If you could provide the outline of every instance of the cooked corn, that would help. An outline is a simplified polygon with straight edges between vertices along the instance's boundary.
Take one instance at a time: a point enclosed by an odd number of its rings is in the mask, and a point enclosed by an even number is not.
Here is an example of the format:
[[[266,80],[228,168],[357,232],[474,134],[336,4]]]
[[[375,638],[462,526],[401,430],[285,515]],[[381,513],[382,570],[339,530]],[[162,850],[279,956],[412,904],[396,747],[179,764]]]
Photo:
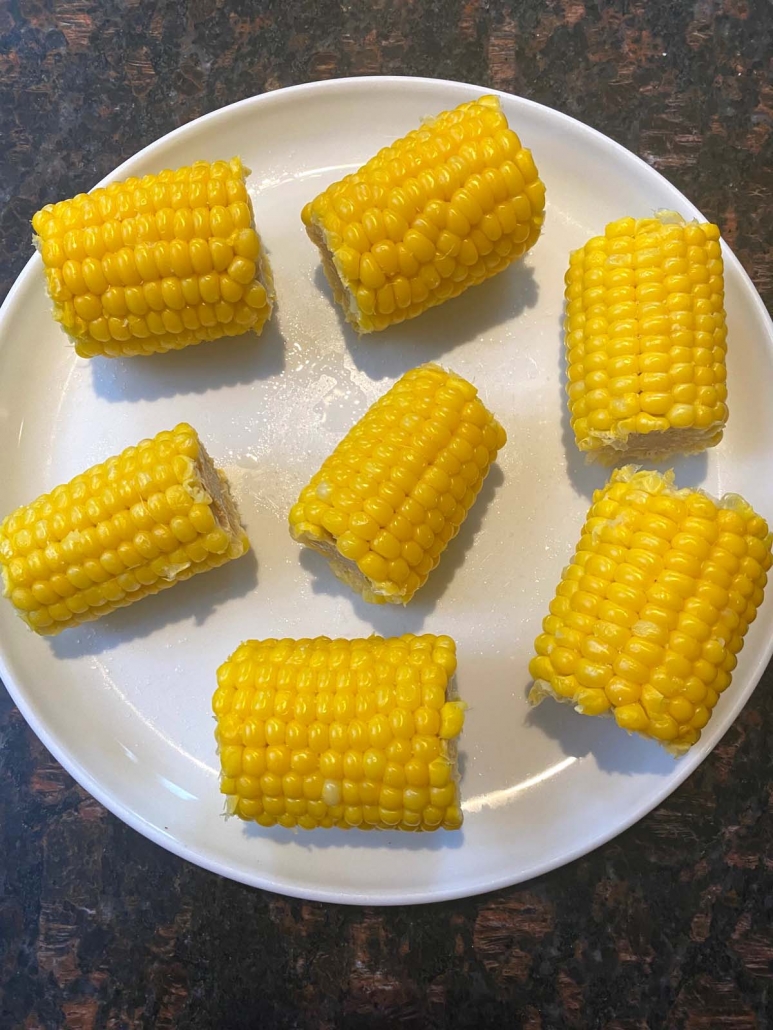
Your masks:
[[[5,593],[23,618],[39,634],[53,634],[101,616],[246,553],[249,545],[232,501],[224,475],[215,468],[194,430],[185,423],[112,457],[8,516],[0,523],[0,565]]]
[[[723,265],[717,225],[686,223],[677,216],[662,212],[660,217],[642,219],[624,218],[607,225],[604,236],[595,237],[571,255],[566,281],[567,312],[565,321],[569,408],[577,446],[591,458],[615,464],[621,457],[659,459],[675,453],[694,453],[719,442],[727,419],[726,354]]]
[[[311,240],[319,247],[326,275],[348,321],[362,333],[378,330],[415,316],[499,272],[522,255],[538,240],[544,218],[545,192],[530,152],[523,148],[517,135],[509,127],[496,96],[485,96],[441,114],[378,153],[357,172],[335,183],[303,208],[302,217]]]
[[[230,161],[197,162],[190,166],[130,179],[45,207],[36,213],[32,221],[56,318],[74,341],[78,355],[120,357],[175,350],[207,340],[261,330],[270,315],[273,302],[273,282],[253,221],[251,204],[244,181],[248,171],[236,157]]]
[[[458,829],[462,822],[455,768],[455,743],[464,722],[464,704],[447,699],[448,684],[456,668],[455,642],[450,637],[406,634],[400,638],[269,640],[244,642],[218,670],[213,706],[221,766],[221,791],[227,796],[227,812],[266,826],[370,828],[413,830]]]
[[[673,476],[628,467],[615,471],[605,489],[596,492],[575,555],[564,572],[529,668],[535,681],[529,700],[536,705],[547,695],[573,704],[579,712],[589,715],[613,714],[620,727],[658,740],[678,755],[697,742],[722,692],[729,686],[744,636],[761,603],[771,561],[772,536],[767,525],[740,496],[729,494],[717,503],[700,491],[673,487]]]
[[[371,603],[407,603],[439,562],[439,557],[464,520],[497,453],[506,441],[506,433],[478,398],[476,388],[462,378],[435,365],[424,365],[405,374],[355,425],[306,486],[290,513],[291,536],[327,557],[335,574]]]

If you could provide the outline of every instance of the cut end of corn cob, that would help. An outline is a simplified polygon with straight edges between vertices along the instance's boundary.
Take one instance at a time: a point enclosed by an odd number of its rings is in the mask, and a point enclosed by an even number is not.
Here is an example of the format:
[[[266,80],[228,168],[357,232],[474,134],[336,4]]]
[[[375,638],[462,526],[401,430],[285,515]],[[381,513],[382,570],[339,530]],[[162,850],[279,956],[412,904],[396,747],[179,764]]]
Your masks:
[[[729,686],[747,630],[763,600],[773,539],[767,524],[741,497],[731,494],[716,502],[699,490],[675,488],[672,473],[663,475],[629,466],[614,472],[606,487],[596,492],[572,563],[566,568],[535,646],[537,655],[529,665],[534,682],[529,699],[535,705],[548,695],[573,705],[583,715],[613,715],[621,728],[657,739],[677,756],[697,742],[721,694]]]
[[[335,183],[303,208],[302,217],[310,239],[318,246],[328,280],[347,320],[361,333],[370,333],[411,318],[501,271],[527,251],[537,241],[544,220],[545,192],[530,152],[522,147],[494,96],[485,96],[439,115],[380,152],[357,172]]]
[[[270,269],[254,223],[252,208],[245,181],[248,172],[237,157],[229,161],[205,162],[121,182],[42,208],[32,219],[36,245],[42,255],[49,294],[54,304],[54,316],[71,338],[80,357],[126,357],[181,349],[192,344],[251,331],[260,333],[273,308],[274,292]]]
[[[565,324],[569,409],[577,446],[592,460],[615,465],[621,458],[659,460],[676,453],[692,454],[720,442],[727,419],[726,348],[723,265],[717,225],[688,223],[673,212],[659,212],[656,217],[643,219],[624,218],[607,225],[604,236],[595,237],[571,254],[565,293],[567,304]]]
[[[476,387],[453,373],[430,363],[405,374],[355,425],[306,486],[290,512],[290,531],[293,538],[325,555],[336,575],[371,603],[407,603],[437,565],[448,542],[456,535],[506,437],[504,430],[477,397]]]
[[[250,548],[223,473],[216,469],[194,429],[185,423],[129,448],[15,511],[0,522],[0,567],[5,595],[34,631],[47,635],[90,621],[244,554]]]
[[[456,669],[456,647],[451,637],[407,634],[398,638],[269,640],[244,642],[218,670],[213,706],[221,768],[221,792],[226,795],[226,812],[265,826],[385,829],[413,831],[460,828],[462,821],[456,773],[456,742],[464,722],[464,703],[449,699],[449,683]]]

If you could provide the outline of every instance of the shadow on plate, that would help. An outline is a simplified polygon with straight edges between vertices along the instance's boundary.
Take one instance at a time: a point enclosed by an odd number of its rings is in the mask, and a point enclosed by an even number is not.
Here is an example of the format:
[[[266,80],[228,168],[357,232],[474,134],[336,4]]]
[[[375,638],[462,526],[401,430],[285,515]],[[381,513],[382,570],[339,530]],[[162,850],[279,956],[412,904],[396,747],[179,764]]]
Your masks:
[[[384,849],[399,851],[426,851],[453,850],[461,848],[464,842],[464,830],[449,832],[441,829],[431,832],[411,832],[380,830],[362,831],[354,828],[350,830],[332,829],[317,829],[311,832],[300,829],[289,829],[281,826],[263,827],[254,822],[244,823],[243,833],[250,838],[268,839],[277,844],[301,846],[308,850],[346,847],[371,850]]]
[[[602,488],[612,473],[613,468],[595,463],[586,463],[585,456],[577,447],[571,425],[566,389],[568,383],[563,335],[564,312],[559,319],[559,374],[560,392],[559,401],[561,413],[562,439],[566,456],[567,473],[576,492],[590,498],[595,490]],[[671,458],[660,462],[654,462],[638,459],[636,463],[662,472],[676,468],[676,486],[681,487],[699,487],[705,479],[708,461],[706,451],[696,455],[686,456],[675,455]],[[621,457],[616,466],[625,465],[625,458]],[[581,527],[577,526],[578,536]]]
[[[538,707],[530,709],[526,717],[526,724],[540,729],[549,737],[557,741],[565,755],[580,758],[592,754],[600,770],[625,775],[651,774],[664,777],[674,773],[677,761],[657,743],[635,734],[629,735],[617,726],[613,718],[581,716],[571,705],[559,703],[547,697]]]
[[[226,601],[249,593],[256,587],[258,564],[253,550],[242,557],[213,570],[195,575],[190,579],[114,612],[94,622],[69,630],[47,640],[52,650],[59,659],[69,659],[105,653],[125,643],[147,637],[161,629],[192,618],[197,626],[201,625]]]
[[[386,604],[380,605],[365,602],[362,597],[336,577],[332,571],[328,562],[323,556],[307,547],[302,547],[299,556],[300,565],[312,576],[312,589],[314,593],[343,598],[349,601],[357,617],[370,624],[375,632],[386,637],[400,635],[409,631],[408,622],[412,631],[419,631],[431,609],[425,611],[418,599],[421,593],[417,594],[417,602],[411,603],[410,618],[407,618],[406,609],[401,605]]]
[[[301,565],[313,575],[312,588],[315,593],[346,597],[350,600],[358,617],[370,623],[381,635],[390,636],[406,632],[406,614],[410,623],[410,631],[418,631],[456,575],[481,528],[486,512],[504,478],[501,468],[495,464],[486,478],[471,510],[456,536],[442,553],[439,564],[416,594],[408,609],[392,604],[376,605],[368,603],[334,575],[326,559],[308,547],[302,547],[300,554]]]
[[[134,358],[120,359],[97,358],[90,361],[96,395],[110,402],[137,401],[151,401],[187,394],[201,394],[208,391],[269,378],[282,372],[285,366],[284,339],[277,325],[277,309],[259,337],[252,331],[237,337],[228,337],[191,346],[179,351]]]
[[[504,475],[500,466],[495,463],[491,468],[468,515],[455,538],[451,540],[441,556],[439,565],[430,575],[426,583],[416,595],[421,598],[423,604],[429,603],[433,608],[450,584],[464,563],[467,552],[471,549],[478,534],[482,529],[487,512],[494,499],[497,491],[504,481]]]
[[[335,306],[346,344],[357,367],[373,379],[397,378],[410,369],[427,362],[437,361],[463,344],[518,316],[521,312],[537,304],[538,288],[532,267],[519,261],[501,273],[466,291],[458,297],[425,312],[421,316],[377,333],[359,336],[345,320],[340,304]],[[315,284],[328,295],[330,303],[334,303],[329,285],[320,266],[315,274]]]

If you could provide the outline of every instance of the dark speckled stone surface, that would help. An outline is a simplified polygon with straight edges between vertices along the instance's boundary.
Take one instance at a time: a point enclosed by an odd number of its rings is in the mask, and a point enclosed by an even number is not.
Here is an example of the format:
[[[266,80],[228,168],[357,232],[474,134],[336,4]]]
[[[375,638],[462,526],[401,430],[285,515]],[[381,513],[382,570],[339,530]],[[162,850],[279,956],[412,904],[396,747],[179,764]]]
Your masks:
[[[169,855],[117,821],[75,785],[35,739],[3,691],[0,697],[0,1028],[254,1028],[412,1027],[748,1030],[773,1026],[773,833],[772,798],[773,708],[770,671],[738,721],[703,767],[657,811],[620,838],[559,872],[493,895],[424,908],[350,909],[284,900],[219,879]],[[126,157],[179,124],[243,97],[305,80],[342,75],[397,73],[450,77],[498,87],[547,103],[601,129],[657,167],[720,225],[769,306],[773,300],[773,10],[767,0],[628,0],[624,2],[460,0],[186,2],[165,0],[0,0],[0,290],[4,295],[30,253],[29,217],[43,203],[87,189]]]

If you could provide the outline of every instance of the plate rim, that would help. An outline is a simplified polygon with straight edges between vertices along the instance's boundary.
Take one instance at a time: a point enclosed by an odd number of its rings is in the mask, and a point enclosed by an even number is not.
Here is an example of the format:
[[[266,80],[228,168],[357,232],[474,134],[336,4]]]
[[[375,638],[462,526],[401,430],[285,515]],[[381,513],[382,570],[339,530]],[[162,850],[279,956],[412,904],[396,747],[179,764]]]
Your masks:
[[[628,830],[677,790],[724,737],[750,698],[773,658],[773,636],[772,631],[757,662],[748,674],[748,685],[723,706],[723,729],[710,742],[706,737],[679,761],[677,773],[612,828],[575,847],[542,862],[534,862],[522,870],[461,886],[392,892],[347,892],[285,883],[269,875],[250,874],[193,848],[154,824],[110,793],[57,737],[25,695],[21,676],[16,679],[0,648],[0,679],[25,721],[42,744],[83,789],[122,822],[171,853],[205,870],[252,887],[303,900],[348,905],[374,905],[387,907],[458,900],[522,884],[576,861]],[[697,207],[668,179],[638,155],[591,125],[545,104],[492,87],[428,76],[374,75],[313,80],[250,96],[216,109],[175,128],[134,153],[94,185],[89,192],[132,173],[127,168],[207,124],[237,110],[280,102],[291,94],[382,87],[408,88],[417,84],[488,94],[511,100],[582,128],[600,143],[616,152],[623,161],[632,161],[665,182],[677,194],[694,216],[706,220]],[[773,355],[773,322],[752,280],[733,251],[722,238],[724,264],[730,265],[769,332],[763,343]],[[3,344],[2,330],[32,276],[41,266],[40,254],[34,252],[19,273],[0,308],[0,348]]]

